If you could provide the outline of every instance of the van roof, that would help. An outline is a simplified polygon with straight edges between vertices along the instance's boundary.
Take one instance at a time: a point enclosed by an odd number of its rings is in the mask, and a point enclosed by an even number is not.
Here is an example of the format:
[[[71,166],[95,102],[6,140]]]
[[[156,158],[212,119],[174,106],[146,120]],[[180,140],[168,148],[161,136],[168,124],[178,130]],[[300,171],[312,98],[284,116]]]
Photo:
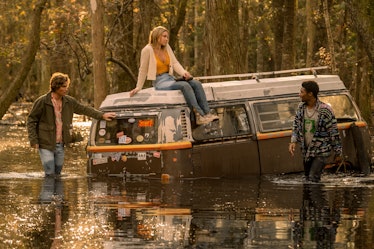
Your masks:
[[[208,101],[218,101],[242,99],[261,98],[266,98],[280,96],[295,96],[299,93],[302,82],[312,80],[317,82],[321,92],[328,91],[333,91],[346,90],[345,85],[337,75],[298,75],[300,76],[277,77],[273,78],[253,79],[238,80],[215,82],[203,83],[203,87],[205,91]],[[141,90],[134,96],[130,98],[128,92],[124,92],[108,95],[102,103],[100,107],[102,109],[113,107],[156,106],[168,104],[174,105],[186,103],[181,91],[177,90],[173,91],[170,90],[166,91],[156,90],[152,87]]]

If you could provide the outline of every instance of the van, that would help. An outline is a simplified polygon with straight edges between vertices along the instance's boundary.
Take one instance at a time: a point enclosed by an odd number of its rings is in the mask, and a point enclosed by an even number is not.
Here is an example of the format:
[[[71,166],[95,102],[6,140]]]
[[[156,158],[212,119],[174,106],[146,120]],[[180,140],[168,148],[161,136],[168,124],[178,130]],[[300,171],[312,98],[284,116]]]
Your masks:
[[[208,124],[199,126],[195,125],[193,115],[180,91],[162,91],[151,88],[144,89],[131,98],[127,92],[108,95],[100,106],[101,111],[114,112],[118,115],[114,121],[93,120],[87,148],[88,158],[87,170],[89,175],[144,176],[153,177],[196,178],[205,177],[224,177],[235,178],[253,175],[290,173],[304,171],[300,149],[293,158],[288,154],[292,125],[297,107],[300,102],[299,93],[302,82],[309,80],[317,81],[320,88],[319,98],[333,107],[342,141],[344,160],[342,165],[334,165],[333,154],[326,167],[333,167],[350,168],[364,174],[370,174],[370,138],[368,126],[348,90],[338,75],[317,75],[316,71],[324,67],[255,74],[201,77],[200,81],[215,80],[203,84],[207,99],[212,110],[218,115],[219,119]],[[309,75],[298,75],[275,77],[276,75],[301,73],[306,71],[313,72]]]

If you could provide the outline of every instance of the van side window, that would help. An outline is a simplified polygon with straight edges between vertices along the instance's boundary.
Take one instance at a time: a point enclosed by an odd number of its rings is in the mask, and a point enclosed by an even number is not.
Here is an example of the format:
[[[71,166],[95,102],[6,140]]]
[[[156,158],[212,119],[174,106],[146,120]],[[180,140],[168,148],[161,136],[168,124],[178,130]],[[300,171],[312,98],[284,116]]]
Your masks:
[[[299,102],[299,100],[285,100],[266,102],[255,103],[254,106],[258,122],[259,128],[261,132],[267,132],[283,130],[291,129],[293,121]]]
[[[195,140],[219,139],[239,136],[246,135],[250,134],[250,129],[247,112],[244,105],[232,105],[228,106],[220,106],[214,108],[219,118],[219,120],[213,122],[207,125],[197,127],[193,132],[193,136]]]
[[[270,101],[255,103],[254,106],[260,131],[263,132],[270,132],[275,131],[292,129],[292,125],[297,108],[300,101],[299,99],[286,99],[288,100]],[[342,122],[355,121],[359,119],[355,108],[352,102],[347,95],[340,94],[342,95],[319,96],[319,99],[323,102],[330,105],[334,111],[336,117],[338,122]]]

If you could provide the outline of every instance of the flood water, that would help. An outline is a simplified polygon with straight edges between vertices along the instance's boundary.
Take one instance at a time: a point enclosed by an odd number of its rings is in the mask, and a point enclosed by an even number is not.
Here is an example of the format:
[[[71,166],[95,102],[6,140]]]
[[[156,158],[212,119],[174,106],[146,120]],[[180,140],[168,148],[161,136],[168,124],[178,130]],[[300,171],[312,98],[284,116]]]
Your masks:
[[[364,177],[345,174],[323,174],[322,184],[303,184],[300,174],[262,176],[245,179],[216,179],[172,180],[164,183],[159,179],[147,179],[143,178],[127,179],[112,177],[99,179],[86,176],[85,140],[66,150],[66,159],[62,177],[58,179],[44,177],[38,154],[35,150],[28,147],[27,133],[23,125],[0,125],[0,248],[103,248],[107,249],[124,248],[283,248],[373,248],[374,240],[374,175]],[[80,122],[81,129],[87,132],[89,123]]]

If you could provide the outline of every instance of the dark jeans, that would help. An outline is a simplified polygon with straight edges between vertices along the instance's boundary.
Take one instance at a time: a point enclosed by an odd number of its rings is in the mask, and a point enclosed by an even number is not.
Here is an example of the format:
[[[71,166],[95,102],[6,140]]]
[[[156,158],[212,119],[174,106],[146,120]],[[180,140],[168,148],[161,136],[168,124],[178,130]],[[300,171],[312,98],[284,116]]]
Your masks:
[[[321,156],[319,157],[309,158],[306,160],[304,160],[304,171],[306,179],[306,180],[314,182],[319,182],[321,178],[321,175],[325,165],[327,157]]]

